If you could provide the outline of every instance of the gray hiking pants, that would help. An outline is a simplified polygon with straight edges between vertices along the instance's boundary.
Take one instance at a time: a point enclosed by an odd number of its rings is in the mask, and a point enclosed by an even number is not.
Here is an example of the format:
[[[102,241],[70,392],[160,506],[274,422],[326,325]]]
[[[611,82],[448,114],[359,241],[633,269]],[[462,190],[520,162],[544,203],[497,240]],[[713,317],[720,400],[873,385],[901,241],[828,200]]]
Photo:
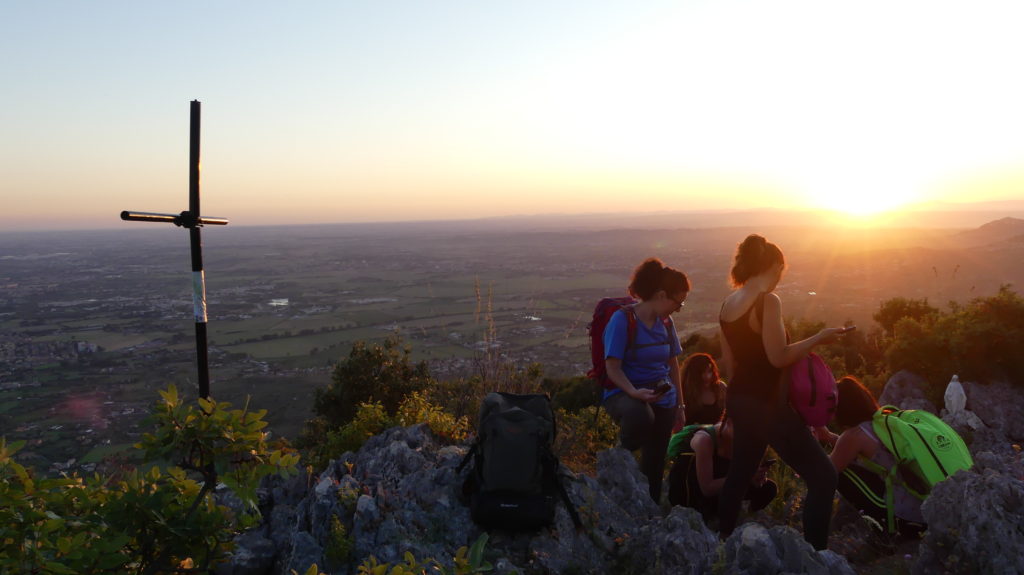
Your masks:
[[[619,438],[622,447],[631,451],[641,449],[641,471],[648,478],[650,495],[655,502],[660,502],[666,452],[675,418],[676,410],[670,407],[658,407],[632,398],[623,393],[618,393],[608,398],[604,403],[605,409],[620,428]]]

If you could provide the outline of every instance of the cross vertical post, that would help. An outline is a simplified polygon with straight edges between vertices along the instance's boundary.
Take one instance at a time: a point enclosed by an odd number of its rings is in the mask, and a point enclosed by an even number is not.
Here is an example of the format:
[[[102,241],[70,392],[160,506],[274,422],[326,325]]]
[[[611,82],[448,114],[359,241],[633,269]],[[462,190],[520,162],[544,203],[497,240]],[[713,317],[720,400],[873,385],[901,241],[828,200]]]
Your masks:
[[[194,99],[190,104],[189,200],[189,209],[176,215],[159,213],[121,211],[121,219],[128,221],[143,221],[171,223],[189,229],[190,239],[193,297],[193,305],[195,324],[199,397],[209,398],[209,380],[205,281],[202,257],[202,245],[200,228],[204,225],[228,225],[227,218],[200,217],[200,102]]]

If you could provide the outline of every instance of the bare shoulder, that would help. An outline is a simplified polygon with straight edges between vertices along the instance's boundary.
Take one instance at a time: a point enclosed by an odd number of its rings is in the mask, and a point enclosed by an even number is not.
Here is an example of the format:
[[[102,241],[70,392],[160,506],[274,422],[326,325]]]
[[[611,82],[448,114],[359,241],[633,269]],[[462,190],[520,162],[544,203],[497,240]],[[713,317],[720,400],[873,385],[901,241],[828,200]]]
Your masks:
[[[709,448],[712,441],[711,437],[706,430],[702,429],[694,433],[690,443],[691,447],[695,452]]]
[[[735,321],[744,315],[750,308],[757,296],[743,290],[736,290],[726,297],[720,313],[720,320],[727,322]]]

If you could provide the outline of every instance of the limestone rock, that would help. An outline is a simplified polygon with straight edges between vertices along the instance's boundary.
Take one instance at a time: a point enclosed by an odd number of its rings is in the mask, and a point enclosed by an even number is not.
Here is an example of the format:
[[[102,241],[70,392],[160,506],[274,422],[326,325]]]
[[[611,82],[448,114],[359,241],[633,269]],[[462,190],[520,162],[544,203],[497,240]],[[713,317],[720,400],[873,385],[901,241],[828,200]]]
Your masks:
[[[996,382],[984,385],[970,382],[964,386],[967,397],[967,407],[983,421],[985,425],[998,431],[1005,436],[1012,442],[1024,442],[1024,418],[1019,414],[1024,413],[1024,392],[1020,386],[1014,386],[1007,382]]]
[[[252,530],[241,535],[235,540],[236,546],[229,561],[217,567],[216,571],[217,575],[262,575],[269,572],[275,562],[276,548],[274,542],[266,538],[261,530]]]
[[[1020,463],[983,452],[977,458],[975,467],[970,471],[961,471],[936,485],[921,509],[929,526],[920,545],[919,556],[912,569],[914,574],[949,573],[1024,573],[1024,524],[1021,520],[1021,511],[1024,507],[1024,477],[1018,474]]]
[[[709,572],[716,557],[719,544],[717,535],[705,526],[699,512],[691,508],[677,506],[663,519],[652,520],[638,530],[634,536],[630,537],[622,553],[635,572],[653,574],[684,574],[697,575]]]
[[[921,377],[907,370],[901,370],[893,375],[887,382],[878,401],[880,405],[894,405],[902,409],[918,409],[927,411],[931,413],[939,413],[934,404],[926,397],[927,382]]]
[[[769,529],[757,523],[746,523],[735,530],[725,543],[721,573],[727,575],[811,574],[820,575],[855,573],[844,558],[831,551],[815,551],[811,545],[805,541],[800,533],[789,527],[777,526]]]

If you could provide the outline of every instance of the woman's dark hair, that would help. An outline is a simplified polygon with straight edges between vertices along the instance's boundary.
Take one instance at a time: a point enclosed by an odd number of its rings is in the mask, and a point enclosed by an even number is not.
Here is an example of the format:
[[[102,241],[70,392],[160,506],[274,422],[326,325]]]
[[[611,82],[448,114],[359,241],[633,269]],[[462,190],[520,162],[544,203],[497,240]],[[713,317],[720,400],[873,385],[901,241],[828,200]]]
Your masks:
[[[774,265],[779,264],[785,265],[785,260],[781,250],[778,246],[768,241],[762,236],[755,234],[750,234],[743,242],[738,245],[730,275],[733,286],[741,286],[749,279],[762,273]]]
[[[682,367],[682,382],[684,401],[689,411],[691,405],[695,410],[699,405],[705,369],[710,365],[714,374],[714,388],[716,404],[724,406],[725,396],[725,391],[718,382],[720,376],[718,367],[712,356],[706,353],[693,353],[684,360]]]
[[[843,428],[852,427],[866,421],[870,421],[879,407],[877,402],[870,391],[857,379],[852,376],[845,376],[837,382],[838,404],[836,412],[837,423]]]
[[[629,287],[629,293],[645,301],[651,298],[659,291],[664,290],[668,295],[690,291],[690,284],[686,275],[682,272],[673,268],[665,266],[659,258],[648,258],[635,269]]]

